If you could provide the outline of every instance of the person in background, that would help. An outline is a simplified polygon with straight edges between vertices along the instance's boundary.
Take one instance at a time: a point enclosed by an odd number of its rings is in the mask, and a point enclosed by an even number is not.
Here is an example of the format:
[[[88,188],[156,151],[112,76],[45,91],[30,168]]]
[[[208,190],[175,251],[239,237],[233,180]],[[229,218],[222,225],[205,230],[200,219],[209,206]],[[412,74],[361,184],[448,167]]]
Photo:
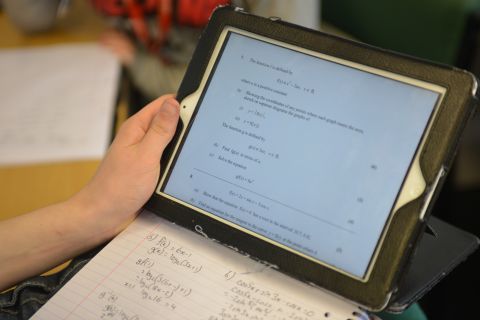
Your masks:
[[[237,1],[221,0],[133,1],[93,0],[94,7],[109,19],[114,27],[102,35],[100,42],[114,53],[126,68],[134,85],[148,100],[168,92],[176,92],[179,86],[200,36],[202,30],[206,25],[213,10],[220,5],[232,5],[244,8],[248,12],[267,17],[273,16],[280,17],[284,20],[311,28],[318,29],[320,24],[320,2],[313,0],[286,0],[282,1],[264,0]]]

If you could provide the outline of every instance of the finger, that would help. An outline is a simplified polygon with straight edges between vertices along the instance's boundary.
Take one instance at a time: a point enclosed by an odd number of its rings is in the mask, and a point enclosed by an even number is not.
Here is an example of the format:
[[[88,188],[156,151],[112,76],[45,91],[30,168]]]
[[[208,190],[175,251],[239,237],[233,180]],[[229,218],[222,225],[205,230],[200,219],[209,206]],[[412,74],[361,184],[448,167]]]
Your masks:
[[[147,132],[154,117],[158,113],[164,102],[168,99],[173,99],[174,95],[173,94],[169,94],[160,97],[150,103],[128,119],[121,127],[119,131],[116,136],[117,143],[126,146],[132,145],[137,143],[142,140],[144,136]]]
[[[165,100],[151,122],[150,126],[141,142],[139,144],[139,152],[148,159],[154,160],[159,162],[164,149],[171,140],[175,132],[175,131],[179,117],[179,104],[173,97]]]
[[[150,127],[151,122],[156,114],[157,114],[162,107],[165,101],[170,99],[174,100],[174,94],[168,94],[162,96],[151,102],[140,110],[140,111],[130,118],[135,121],[146,133]],[[174,103],[179,104],[175,101]]]
[[[118,31],[118,30],[113,29],[109,29],[105,31],[100,35],[100,39],[105,39],[118,38],[122,37],[126,38],[126,37],[123,33]]]

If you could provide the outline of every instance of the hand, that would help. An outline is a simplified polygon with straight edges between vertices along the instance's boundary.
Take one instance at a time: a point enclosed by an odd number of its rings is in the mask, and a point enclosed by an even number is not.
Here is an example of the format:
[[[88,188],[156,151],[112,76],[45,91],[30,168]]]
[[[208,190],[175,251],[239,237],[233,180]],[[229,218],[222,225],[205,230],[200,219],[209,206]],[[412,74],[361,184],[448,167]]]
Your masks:
[[[96,216],[96,223],[108,231],[106,236],[110,237],[119,232],[125,224],[133,220],[140,209],[153,193],[160,174],[160,159],[164,149],[174,135],[179,116],[179,104],[171,94],[157,99],[145,107],[138,113],[129,119],[123,124],[93,179],[73,200],[90,207]]]
[[[125,122],[118,133],[96,174],[89,184],[70,199],[11,219],[0,221],[0,243],[9,243],[0,249],[0,291],[27,277],[39,274],[113,237],[132,221],[153,192],[160,174],[160,160],[164,149],[174,134],[179,116],[179,105],[172,95],[166,95],[155,100]]]
[[[118,31],[114,30],[110,30],[103,33],[100,38],[100,43],[112,52],[120,61],[123,65],[128,66],[132,64],[134,60],[136,48],[132,41],[124,34]]]

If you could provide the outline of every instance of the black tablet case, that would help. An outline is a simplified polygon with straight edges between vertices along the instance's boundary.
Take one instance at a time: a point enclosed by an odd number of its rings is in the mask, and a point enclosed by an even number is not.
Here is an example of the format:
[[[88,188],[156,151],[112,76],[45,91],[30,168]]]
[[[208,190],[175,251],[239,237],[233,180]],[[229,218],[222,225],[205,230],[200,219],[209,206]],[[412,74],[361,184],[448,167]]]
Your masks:
[[[393,298],[387,310],[394,313],[398,313],[403,311],[413,303],[417,301],[435,285],[478,248],[479,244],[479,240],[476,236],[455,227],[433,216],[431,216],[428,222],[428,226],[422,238],[417,245],[415,252],[405,276],[399,284],[397,292]]]
[[[308,29],[276,19],[268,19],[254,16],[230,7],[221,7],[215,11],[199,42],[177,94],[177,98],[180,102],[187,96],[197,90],[217,40],[224,27],[229,26],[235,27],[329,55],[440,85],[449,89],[444,98],[444,106],[432,126],[432,136],[426,145],[421,155],[421,169],[427,184],[427,190],[434,182],[440,170],[448,170],[454,157],[461,134],[467,122],[472,115],[477,101],[474,96],[471,74],[448,66],[439,65],[337,37]],[[384,286],[380,289],[358,283],[347,283],[335,292],[356,302],[371,296],[363,305],[372,310],[379,310],[385,307],[377,298],[392,292],[396,292],[395,308],[408,302],[420,294],[410,294],[415,290],[409,284],[400,292],[396,286],[408,263],[416,243],[422,234],[425,227],[425,221],[419,221],[418,215],[423,205],[424,196],[422,196],[399,209],[391,222],[391,229],[412,231],[410,237],[406,237],[401,233],[387,234],[384,247],[379,256],[379,267],[372,272],[372,277],[383,280]],[[149,209],[168,219],[189,229],[194,230],[196,225],[208,226],[212,229],[224,227],[220,222],[200,214],[192,218],[187,209],[173,202],[154,194],[147,205]],[[240,250],[247,252],[254,258],[261,240],[253,237],[246,238],[244,233],[235,229],[230,232],[216,236],[217,240],[228,245],[242,243]],[[292,276],[292,269],[299,268],[314,273],[318,265],[310,262],[300,266],[292,266],[288,258],[290,253],[286,253],[284,261],[277,263],[282,271]],[[339,282],[343,282],[334,270],[324,270],[327,275],[321,285],[332,292]],[[273,254],[265,250],[257,257],[268,262]],[[164,153],[162,161],[164,169],[172,151],[171,148]],[[385,271],[391,269],[386,264],[396,266],[395,272]],[[349,295],[352,290],[359,293],[358,297]],[[311,279],[298,279],[311,283]],[[417,271],[411,273],[415,280]],[[181,130],[181,122],[176,131]],[[453,259],[461,260],[464,256]],[[172,146],[178,142],[174,139]]]

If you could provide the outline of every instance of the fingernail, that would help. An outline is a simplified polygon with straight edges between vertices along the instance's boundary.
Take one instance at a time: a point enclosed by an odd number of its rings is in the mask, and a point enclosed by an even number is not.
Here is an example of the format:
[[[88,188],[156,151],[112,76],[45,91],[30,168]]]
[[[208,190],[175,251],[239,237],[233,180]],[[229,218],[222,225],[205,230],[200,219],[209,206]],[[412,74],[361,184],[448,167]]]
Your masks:
[[[166,100],[165,100],[163,104],[161,109],[165,112],[172,114],[177,114],[179,109],[179,104],[175,99],[171,98],[170,98]]]

